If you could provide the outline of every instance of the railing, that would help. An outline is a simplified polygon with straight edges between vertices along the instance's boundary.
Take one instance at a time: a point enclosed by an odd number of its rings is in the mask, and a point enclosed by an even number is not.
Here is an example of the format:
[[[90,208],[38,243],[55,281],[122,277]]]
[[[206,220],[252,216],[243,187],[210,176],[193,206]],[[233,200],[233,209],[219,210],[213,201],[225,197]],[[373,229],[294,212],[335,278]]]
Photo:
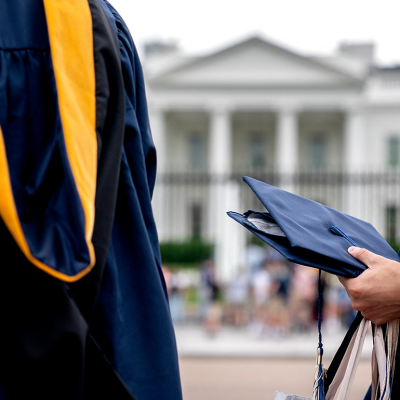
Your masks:
[[[234,211],[245,211],[252,208],[263,209],[263,207],[248,187],[242,180],[242,176],[247,175],[272,185],[287,189],[297,194],[322,203],[328,206],[363,219],[374,224],[382,235],[391,239],[398,238],[399,234],[398,229],[394,233],[394,227],[400,226],[399,214],[400,208],[400,171],[387,171],[352,173],[342,172],[301,172],[293,174],[285,174],[274,172],[255,172],[235,173],[228,175],[218,175],[206,173],[167,173],[158,175],[156,187],[156,198],[154,205],[156,216],[163,225],[161,236],[166,239],[177,237],[184,238],[192,236],[213,237],[212,217],[209,215],[225,195],[224,190],[234,190],[237,197],[237,203],[240,209]],[[162,199],[157,198],[158,194],[162,195]]]
[[[173,173],[159,174],[157,179],[153,206],[161,243],[187,241],[193,238],[201,239],[214,247],[214,261],[222,279],[229,279],[245,262],[246,247],[253,236],[226,215],[227,211],[245,212],[250,209],[262,212],[265,208],[250,189],[242,180],[242,176],[246,175],[313,200],[371,223],[394,247],[400,240],[400,171],[387,171],[352,173],[342,172],[301,172],[293,174],[283,174],[275,172],[264,172],[255,171],[244,173],[235,173],[227,175],[219,175],[203,173]]]

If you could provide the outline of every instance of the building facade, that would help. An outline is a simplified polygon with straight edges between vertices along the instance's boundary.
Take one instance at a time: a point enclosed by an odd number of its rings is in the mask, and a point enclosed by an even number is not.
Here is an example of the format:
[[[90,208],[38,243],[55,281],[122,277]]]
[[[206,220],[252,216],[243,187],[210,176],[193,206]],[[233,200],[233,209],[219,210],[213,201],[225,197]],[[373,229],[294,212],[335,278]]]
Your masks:
[[[244,262],[245,231],[226,216],[226,211],[244,211],[253,207],[263,210],[238,177],[250,175],[372,222],[383,235],[397,237],[397,209],[400,204],[396,172],[400,164],[400,68],[379,68],[374,65],[373,44],[341,45],[337,53],[329,57],[306,57],[284,49],[260,38],[254,37],[208,56],[194,58],[186,57],[172,46],[147,46],[148,54],[144,62],[152,130],[158,153],[158,182],[153,203],[161,240],[183,240],[196,235],[216,244],[215,262],[221,279],[229,279]],[[381,185],[389,179],[387,186]]]

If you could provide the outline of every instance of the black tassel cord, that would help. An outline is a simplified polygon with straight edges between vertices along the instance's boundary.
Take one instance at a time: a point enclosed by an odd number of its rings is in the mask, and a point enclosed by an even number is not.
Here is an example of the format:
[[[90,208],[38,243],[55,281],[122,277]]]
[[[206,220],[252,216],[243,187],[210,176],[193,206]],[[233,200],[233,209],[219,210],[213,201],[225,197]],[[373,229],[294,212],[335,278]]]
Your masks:
[[[322,289],[321,274],[321,270],[319,270],[318,285],[318,303],[317,307],[318,317],[318,325],[319,341],[317,351],[316,367],[314,379],[313,392],[312,400],[325,400],[324,385],[324,372],[322,362],[323,351],[322,336],[321,328],[322,316]]]

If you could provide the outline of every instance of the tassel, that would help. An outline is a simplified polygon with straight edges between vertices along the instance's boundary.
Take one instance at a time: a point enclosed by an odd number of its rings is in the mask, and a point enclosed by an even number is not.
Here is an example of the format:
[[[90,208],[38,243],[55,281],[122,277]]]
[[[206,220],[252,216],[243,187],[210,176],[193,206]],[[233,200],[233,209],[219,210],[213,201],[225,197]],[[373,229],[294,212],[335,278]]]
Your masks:
[[[321,326],[322,318],[322,295],[321,274],[321,270],[319,270],[318,289],[318,324],[319,342],[317,350],[316,368],[314,378],[313,391],[312,400],[325,400],[324,383],[324,372],[322,364],[323,349],[322,340]]]
[[[386,323],[386,335],[384,338],[381,326],[376,326],[374,337],[374,345],[372,361],[372,399],[385,400],[391,400],[391,392],[396,359],[398,339],[399,335],[399,319]],[[380,394],[378,394],[378,386]]]
[[[388,377],[388,384],[392,387],[393,378],[396,365],[396,359],[398,342],[399,334],[399,319],[391,321],[387,324],[389,334],[388,337],[388,351],[389,371],[391,372]],[[391,396],[391,389],[390,394]]]
[[[325,400],[324,385],[324,372],[322,364],[322,359],[323,349],[319,347],[317,350],[317,356],[315,374],[314,378],[313,393],[312,400]]]
[[[382,389],[381,387],[381,400],[389,400],[391,397],[391,390],[396,358],[398,340],[399,332],[399,320],[395,320],[387,323],[386,328],[386,344],[387,349],[386,362],[386,375],[384,378],[384,384]]]

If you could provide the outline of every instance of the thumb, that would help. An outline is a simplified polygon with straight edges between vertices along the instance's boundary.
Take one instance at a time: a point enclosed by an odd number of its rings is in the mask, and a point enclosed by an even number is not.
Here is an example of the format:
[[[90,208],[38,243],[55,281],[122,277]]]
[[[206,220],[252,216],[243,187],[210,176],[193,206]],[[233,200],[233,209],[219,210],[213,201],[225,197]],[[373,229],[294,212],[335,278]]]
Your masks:
[[[348,248],[348,252],[356,259],[364,264],[370,268],[373,266],[374,262],[378,256],[375,254],[363,248],[360,248],[352,246],[353,247]]]

